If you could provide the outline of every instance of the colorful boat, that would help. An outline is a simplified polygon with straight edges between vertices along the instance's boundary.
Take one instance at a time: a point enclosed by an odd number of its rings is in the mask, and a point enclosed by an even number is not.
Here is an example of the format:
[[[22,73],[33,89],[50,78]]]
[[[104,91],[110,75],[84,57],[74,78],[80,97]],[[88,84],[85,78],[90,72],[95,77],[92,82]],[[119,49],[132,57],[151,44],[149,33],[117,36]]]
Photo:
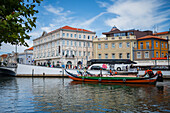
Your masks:
[[[143,84],[156,84],[157,81],[163,81],[163,76],[160,70],[156,73],[154,75],[152,71],[150,72],[145,73],[145,75],[143,76],[132,75],[126,74],[128,75],[123,74],[125,75],[119,75],[115,74],[111,75],[107,74],[109,75],[97,75],[89,73],[88,71],[81,73],[78,71],[78,74],[74,74],[70,72],[67,70],[65,70],[67,75],[69,75],[67,76],[75,81],[92,82],[110,83],[126,83]]]

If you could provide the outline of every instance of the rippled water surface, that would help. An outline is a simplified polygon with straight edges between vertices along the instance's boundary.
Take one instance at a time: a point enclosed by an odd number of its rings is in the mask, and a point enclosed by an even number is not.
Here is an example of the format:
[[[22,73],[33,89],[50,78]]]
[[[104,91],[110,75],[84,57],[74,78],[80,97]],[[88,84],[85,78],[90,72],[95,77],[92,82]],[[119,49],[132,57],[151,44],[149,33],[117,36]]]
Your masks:
[[[135,112],[152,112],[156,113],[161,112],[170,112],[170,80],[167,80],[162,83],[158,83],[157,85],[140,85],[110,84],[90,83],[74,82],[68,78],[8,78],[0,78],[0,113],[9,112],[21,113],[30,112],[73,112],[111,112],[113,113],[126,112],[130,113]]]

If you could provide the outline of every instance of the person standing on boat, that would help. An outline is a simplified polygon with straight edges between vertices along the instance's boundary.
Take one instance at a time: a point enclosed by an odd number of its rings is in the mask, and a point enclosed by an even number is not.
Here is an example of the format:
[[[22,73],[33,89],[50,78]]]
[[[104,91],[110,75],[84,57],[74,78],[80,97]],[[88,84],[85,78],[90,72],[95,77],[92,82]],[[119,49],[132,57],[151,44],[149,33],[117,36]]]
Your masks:
[[[112,70],[110,68],[110,75],[112,75]]]

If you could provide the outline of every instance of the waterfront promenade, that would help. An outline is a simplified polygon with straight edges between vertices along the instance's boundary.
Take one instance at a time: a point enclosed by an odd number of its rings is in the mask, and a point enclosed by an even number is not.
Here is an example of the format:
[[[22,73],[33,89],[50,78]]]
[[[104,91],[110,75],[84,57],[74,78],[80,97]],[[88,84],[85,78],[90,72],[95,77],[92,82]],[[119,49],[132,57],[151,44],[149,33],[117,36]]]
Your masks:
[[[37,77],[64,77],[62,76],[66,77],[68,76],[64,73],[66,72],[61,69],[63,68],[54,68],[48,67],[38,66],[28,65],[18,64],[18,67],[16,72],[16,76],[19,77],[32,77],[30,76]],[[162,72],[164,76],[164,78],[170,78],[170,71],[162,71]],[[140,72],[139,70],[139,75],[143,75],[145,73],[142,69]],[[70,70],[74,73],[77,73],[77,70],[73,69]],[[101,73],[97,70],[93,70],[92,72],[97,73]],[[103,74],[107,72],[105,71],[103,71]],[[155,70],[154,73],[156,72]]]

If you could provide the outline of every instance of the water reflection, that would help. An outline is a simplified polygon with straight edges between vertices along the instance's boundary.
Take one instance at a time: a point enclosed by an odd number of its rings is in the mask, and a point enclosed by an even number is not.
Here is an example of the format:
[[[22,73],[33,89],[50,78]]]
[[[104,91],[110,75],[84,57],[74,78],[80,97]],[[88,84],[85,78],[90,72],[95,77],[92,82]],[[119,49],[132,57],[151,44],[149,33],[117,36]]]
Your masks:
[[[114,113],[121,112],[170,112],[169,98],[170,94],[169,86],[169,81],[156,85],[145,85],[123,84],[115,84],[93,83],[75,82],[70,79],[66,78],[65,79],[59,78],[13,78],[15,79],[4,81],[0,81],[0,92],[2,100],[0,100],[0,105],[2,106],[0,112],[7,112],[5,111],[14,112],[116,112]]]

